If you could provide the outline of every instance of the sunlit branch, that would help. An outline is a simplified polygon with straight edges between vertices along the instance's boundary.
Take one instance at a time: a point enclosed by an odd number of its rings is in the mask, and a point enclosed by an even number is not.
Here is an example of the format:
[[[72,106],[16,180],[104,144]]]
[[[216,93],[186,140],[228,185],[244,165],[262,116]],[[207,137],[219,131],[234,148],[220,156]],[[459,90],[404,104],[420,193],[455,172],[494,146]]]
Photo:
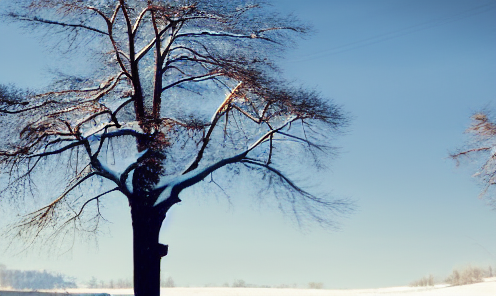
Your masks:
[[[262,122],[262,118],[257,118],[253,116],[238,106],[234,104],[233,104],[230,106],[237,110],[248,118],[252,120],[254,122],[258,124],[260,124]]]
[[[136,18],[135,23],[132,29],[132,34],[135,35],[142,20],[144,16],[147,12],[151,10],[152,7],[150,6],[148,6],[140,12],[139,16]]]
[[[153,38],[147,45],[136,54],[136,62],[139,62],[143,56],[144,57],[146,55],[156,42],[155,38]],[[171,26],[171,24],[170,24],[160,31],[159,36],[162,36]]]
[[[193,55],[198,56],[205,58],[207,58],[207,56],[201,54],[197,51],[191,48],[184,46],[177,46],[170,49],[169,54],[177,50],[185,50],[191,52]]]
[[[195,184],[201,181],[211,173],[229,164],[233,164],[238,162],[242,162],[250,152],[264,142],[278,130],[282,129],[287,126],[290,122],[287,122],[281,126],[277,129],[268,132],[260,138],[247,149],[244,151],[232,157],[223,159],[203,169],[197,171],[191,170],[187,173],[183,173],[184,180],[180,182],[173,184],[168,184],[168,186],[174,186],[171,190],[177,194],[182,190]],[[163,191],[167,186],[156,189],[159,191]]]
[[[169,186],[173,186],[172,190],[178,193],[182,190],[199,182],[211,173],[218,169],[227,165],[235,163],[240,162],[246,158],[249,153],[261,144],[265,142],[269,138],[276,132],[282,129],[288,125],[291,121],[288,121],[275,130],[271,130],[261,137],[246,150],[232,157],[223,159],[203,169],[197,171],[188,169],[188,173],[183,173],[184,181]],[[163,190],[166,188],[164,187],[159,190]],[[198,165],[196,163],[196,168]]]
[[[95,7],[91,6],[87,6],[86,8],[95,12],[98,14],[104,19],[106,23],[109,23],[110,21],[106,15],[101,11]]]
[[[94,101],[98,100],[115,88],[119,82],[122,75],[126,75],[125,71],[121,72],[115,77],[113,77],[107,81],[107,84],[103,90],[96,96],[91,99],[96,100]],[[113,83],[109,85],[108,83],[113,80]]]
[[[73,89],[69,90],[55,91],[39,94],[33,96],[34,98],[50,96],[55,95],[60,95],[72,93],[79,93],[94,92],[99,90],[101,88],[90,88],[92,89],[87,89],[75,90]]]
[[[0,113],[13,114],[17,114],[33,110],[38,109],[51,104],[54,104],[61,103],[53,100],[49,100],[49,101],[44,102],[39,105],[19,110],[12,111],[4,109],[0,109]]]
[[[119,10],[121,6],[121,3],[119,3],[116,5],[116,9],[115,7],[114,12],[110,20],[110,23],[113,24],[114,24],[115,21]]]
[[[192,127],[185,122],[180,121],[176,119],[170,118],[162,118],[161,120],[164,124],[171,125],[169,124],[178,125],[182,127],[187,128]],[[205,124],[203,127],[209,126],[211,124]]]
[[[198,16],[181,17],[180,21],[186,21],[198,19],[207,19],[214,20],[223,21],[225,18],[213,15],[196,15]]]
[[[254,149],[262,143],[264,142],[271,137],[276,133],[285,128],[292,123],[295,119],[290,119],[277,128],[269,131],[261,137],[253,144],[248,148],[248,152]]]
[[[75,133],[78,134],[79,134],[81,126],[86,123],[96,118],[105,114],[107,114],[110,116],[112,116],[112,112],[109,110],[103,110],[103,111],[96,113],[92,114],[88,117],[82,120],[78,123],[74,129]],[[117,122],[116,123],[117,125]]]
[[[230,103],[234,95],[242,84],[240,82],[226,97],[226,98],[218,108],[214,114],[212,118],[211,123],[208,130],[206,134],[202,140],[203,143],[195,159],[192,163],[183,173],[183,175],[197,168],[199,163],[203,157],[204,152],[210,140],[211,135],[224,111],[225,107]]]
[[[120,7],[123,5],[122,0],[121,3],[117,4],[116,9],[115,7],[114,13],[111,19],[109,19],[100,11],[96,9],[92,9],[94,10],[102,16],[102,17],[105,21],[107,25],[107,31],[108,31],[107,35],[108,35],[112,45],[115,52],[115,56],[120,67],[123,72],[123,74],[127,76],[129,78],[133,77],[132,76],[127,69],[124,64],[120,56],[122,52],[117,46],[117,44],[114,39],[113,36],[113,26],[118,12]],[[125,57],[129,60],[131,59],[124,54]],[[122,9],[124,14],[125,14],[125,9]],[[91,9],[93,8],[88,8]]]
[[[109,132],[107,130],[115,125],[108,124],[103,127],[97,131],[88,136],[81,141],[87,150],[88,154],[92,159],[96,160],[105,140],[107,139],[124,136],[133,136],[138,139],[147,139],[152,138],[153,134],[152,135],[145,133],[141,133],[132,129],[119,129],[115,131]],[[96,152],[92,153],[89,140],[92,137],[99,141],[99,145]],[[104,134],[98,134],[102,131],[104,131]]]
[[[201,64],[205,64],[218,66],[222,66],[222,63],[209,57],[200,59],[200,58],[185,56],[181,56],[167,61],[163,71],[164,73],[168,68],[172,68],[171,67],[170,65],[178,62],[182,62],[186,61],[193,62]]]
[[[142,133],[131,129],[120,129],[118,130],[106,133],[101,135],[102,140],[104,139],[117,137],[124,136],[133,136],[136,138],[148,138],[152,136],[152,135],[146,133]]]

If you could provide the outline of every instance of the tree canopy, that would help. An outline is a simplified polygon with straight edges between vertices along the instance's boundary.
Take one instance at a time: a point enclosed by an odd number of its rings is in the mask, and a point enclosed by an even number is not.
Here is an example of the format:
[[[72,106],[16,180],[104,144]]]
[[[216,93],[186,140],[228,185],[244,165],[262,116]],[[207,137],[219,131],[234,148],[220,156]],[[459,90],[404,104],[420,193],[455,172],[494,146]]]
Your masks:
[[[460,150],[450,156],[459,164],[461,159],[473,157],[480,163],[477,172],[472,176],[478,178],[482,185],[482,190],[478,198],[485,198],[492,207],[496,209],[496,130],[496,123],[488,112],[478,112],[472,116],[472,123],[466,131],[472,137],[465,148]]]
[[[69,229],[96,230],[101,219],[99,207],[103,197],[112,192],[119,192],[127,197],[131,210],[135,240],[135,270],[138,261],[146,261],[150,252],[159,258],[168,252],[155,241],[144,247],[137,244],[150,239],[158,240],[158,232],[169,208],[180,201],[180,192],[222,169],[222,180],[238,175],[263,180],[261,195],[275,197],[280,208],[300,220],[306,218],[328,226],[334,224],[334,215],[349,211],[350,203],[345,200],[313,195],[291,179],[288,172],[296,166],[301,173],[308,167],[323,167],[322,157],[333,152],[332,140],[349,121],[341,108],[315,91],[286,82],[274,61],[300,36],[310,29],[292,15],[282,16],[270,10],[264,1],[216,1],[212,0],[142,1],[25,0],[10,3],[10,11],[4,17],[45,34],[46,42],[67,56],[76,55],[84,49],[90,74],[82,76],[61,73],[45,91],[30,92],[4,86],[0,90],[0,122],[2,126],[0,148],[0,165],[6,181],[1,199],[19,200],[30,195],[39,200],[39,191],[49,192],[51,198],[47,204],[27,214],[13,231],[18,236],[34,239],[48,228],[64,234]]]

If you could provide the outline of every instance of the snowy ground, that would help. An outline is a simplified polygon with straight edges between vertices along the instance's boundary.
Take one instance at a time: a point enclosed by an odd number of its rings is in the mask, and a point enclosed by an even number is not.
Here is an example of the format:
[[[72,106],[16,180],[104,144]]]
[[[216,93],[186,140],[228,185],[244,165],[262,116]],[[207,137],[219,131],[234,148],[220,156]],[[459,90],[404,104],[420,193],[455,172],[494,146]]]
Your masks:
[[[355,295],[362,296],[373,296],[377,295],[398,296],[496,296],[496,276],[485,280],[484,282],[475,284],[451,287],[444,285],[440,285],[433,287],[400,287],[373,289],[330,290],[324,289],[320,290],[302,289],[255,288],[163,288],[160,295],[169,296],[268,296],[351,296]],[[77,293],[107,293],[114,296],[123,295],[132,295],[132,290],[128,289],[70,289],[66,291],[57,291],[59,292],[79,294]]]

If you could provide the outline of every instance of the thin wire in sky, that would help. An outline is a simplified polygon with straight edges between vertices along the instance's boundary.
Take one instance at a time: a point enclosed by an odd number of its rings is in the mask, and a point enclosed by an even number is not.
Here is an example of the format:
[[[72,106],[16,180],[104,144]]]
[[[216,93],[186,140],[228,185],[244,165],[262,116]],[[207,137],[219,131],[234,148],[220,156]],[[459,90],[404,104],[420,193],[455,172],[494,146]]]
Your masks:
[[[490,2],[468,9],[462,12],[450,15],[425,22],[390,32],[381,34],[375,36],[360,40],[334,47],[318,52],[304,56],[299,59],[292,60],[291,62],[301,62],[313,60],[332,55],[368,46],[407,35],[420,31],[429,29],[448,23],[460,20],[472,16],[490,11],[496,8],[496,1],[490,1]]]

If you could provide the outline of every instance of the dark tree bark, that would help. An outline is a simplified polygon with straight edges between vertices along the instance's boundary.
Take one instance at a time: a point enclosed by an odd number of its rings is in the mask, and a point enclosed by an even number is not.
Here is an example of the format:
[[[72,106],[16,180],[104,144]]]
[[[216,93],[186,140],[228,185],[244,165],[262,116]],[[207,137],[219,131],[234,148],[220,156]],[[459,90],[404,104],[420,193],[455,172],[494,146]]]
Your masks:
[[[157,199],[157,193],[153,189],[159,181],[159,176],[164,173],[161,161],[164,156],[159,152],[152,152],[148,154],[154,156],[149,158],[137,168],[134,170],[133,181],[133,188],[136,188],[132,195],[128,198],[130,202],[133,231],[133,266],[134,290],[136,296],[156,296],[160,295],[160,268],[161,258],[166,255],[168,246],[163,245],[159,241],[159,233],[167,212],[172,205],[180,201],[177,196],[169,196],[166,202],[156,207],[154,203]],[[143,150],[155,148],[158,144],[151,141],[142,141],[137,143],[139,150]]]
[[[133,230],[133,253],[134,275],[134,288],[136,296],[156,296],[160,295],[160,267],[161,257],[159,239],[160,228],[165,217],[166,216],[151,210],[148,208],[140,206],[132,206],[131,211]]]
[[[145,213],[138,214],[133,213],[133,253],[134,275],[134,279],[135,295],[159,295],[160,279],[160,257],[158,253],[158,240],[160,228],[155,226],[161,222],[151,220],[149,214],[145,216]],[[133,209],[132,212],[137,212]]]

